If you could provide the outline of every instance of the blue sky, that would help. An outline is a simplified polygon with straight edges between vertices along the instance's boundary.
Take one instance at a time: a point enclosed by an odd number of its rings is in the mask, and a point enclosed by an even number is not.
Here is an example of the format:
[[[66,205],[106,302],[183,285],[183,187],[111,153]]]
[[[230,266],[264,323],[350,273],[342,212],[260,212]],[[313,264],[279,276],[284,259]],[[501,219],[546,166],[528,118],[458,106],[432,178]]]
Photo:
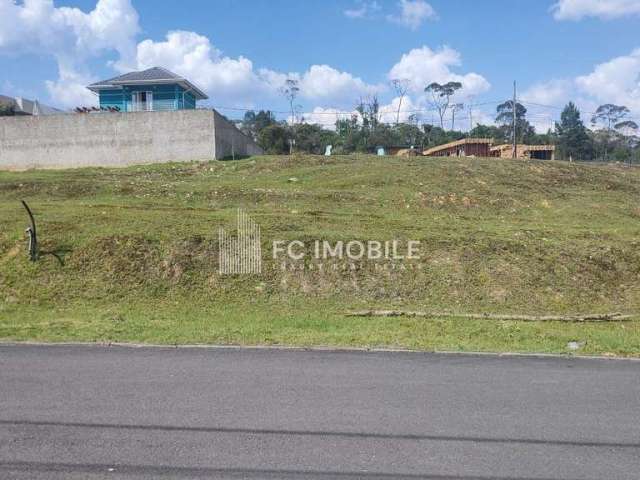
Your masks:
[[[27,96],[65,108],[96,101],[83,85],[127,71],[160,64],[197,82],[211,97],[209,104],[217,107],[264,108],[286,111],[286,104],[277,91],[286,77],[299,79],[302,89],[298,104],[308,120],[331,124],[337,111],[351,111],[358,97],[376,94],[389,112],[396,110],[398,100],[388,82],[394,77],[406,78],[410,83],[402,117],[419,112],[425,121],[431,121],[428,98],[422,90],[429,81],[461,80],[465,87],[457,100],[470,106],[476,120],[490,121],[497,101],[510,97],[513,79],[518,81],[521,100],[530,102],[531,121],[542,130],[558,117],[559,110],[535,105],[561,106],[572,98],[586,114],[605,102],[625,104],[640,117],[640,0],[251,0],[183,0],[178,3],[147,0],[103,0],[29,1],[0,0],[0,93]],[[222,110],[228,116],[241,116],[241,110]]]

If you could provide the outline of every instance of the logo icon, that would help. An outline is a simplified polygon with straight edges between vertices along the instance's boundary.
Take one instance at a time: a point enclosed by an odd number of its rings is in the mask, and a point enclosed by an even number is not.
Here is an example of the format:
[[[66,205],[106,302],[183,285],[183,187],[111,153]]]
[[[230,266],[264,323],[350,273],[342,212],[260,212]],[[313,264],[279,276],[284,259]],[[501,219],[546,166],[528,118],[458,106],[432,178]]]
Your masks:
[[[219,229],[219,273],[224,275],[243,274],[260,274],[262,270],[262,255],[260,235],[260,226],[253,221],[243,210],[238,209],[237,214],[237,237],[227,234],[221,226]]]

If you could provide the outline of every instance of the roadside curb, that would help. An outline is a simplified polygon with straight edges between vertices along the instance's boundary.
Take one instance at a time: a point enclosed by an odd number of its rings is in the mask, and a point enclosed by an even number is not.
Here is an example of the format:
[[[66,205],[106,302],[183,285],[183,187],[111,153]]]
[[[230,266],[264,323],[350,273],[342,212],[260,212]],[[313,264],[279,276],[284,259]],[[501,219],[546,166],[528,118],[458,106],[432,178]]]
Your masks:
[[[328,353],[383,353],[414,354],[442,356],[479,357],[508,358],[517,358],[579,360],[599,360],[640,362],[640,357],[634,357],[541,353],[503,352],[468,352],[437,350],[432,351],[407,349],[350,347],[316,346],[307,347],[279,345],[228,345],[206,344],[151,344],[116,342],[103,343],[93,342],[47,342],[18,341],[14,342],[0,342],[0,347],[19,347],[23,346],[42,347],[79,347],[143,349],[166,349],[170,350],[181,349],[271,351],[311,352]]]

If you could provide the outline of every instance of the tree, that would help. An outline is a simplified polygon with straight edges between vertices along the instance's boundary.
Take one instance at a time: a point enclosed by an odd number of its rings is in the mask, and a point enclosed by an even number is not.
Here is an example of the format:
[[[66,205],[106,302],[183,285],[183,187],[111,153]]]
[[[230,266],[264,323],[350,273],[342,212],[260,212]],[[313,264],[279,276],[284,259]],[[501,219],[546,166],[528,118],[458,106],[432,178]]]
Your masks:
[[[289,103],[290,107],[291,117],[291,122],[296,124],[296,113],[294,104],[297,97],[300,91],[299,84],[298,80],[289,78],[285,81],[285,85],[280,89],[280,93],[286,98]]]
[[[399,98],[398,108],[397,113],[396,122],[397,126],[400,122],[400,116],[402,103],[405,96],[408,90],[410,83],[409,79],[392,79],[391,83],[397,94]]]
[[[459,103],[451,106],[452,118],[452,123],[451,130],[455,130],[455,116],[457,112],[462,111],[463,111],[465,107],[463,103]]]
[[[339,141],[339,148],[335,152],[348,153],[356,151],[366,151],[366,146],[364,140],[364,136],[361,129],[358,116],[354,114],[349,119],[338,119],[336,122],[336,131]]]
[[[505,130],[493,125],[488,126],[488,125],[477,124],[469,133],[469,137],[474,138],[488,138],[493,139],[498,143],[505,143],[509,140],[505,136]]]
[[[277,123],[276,124],[270,125],[261,130],[258,136],[258,145],[268,154],[285,154],[289,152],[290,144],[289,146],[290,135],[287,126]]]
[[[380,121],[380,106],[379,101],[376,95],[375,96],[362,98],[358,102],[356,109],[360,114],[362,118],[363,126],[368,129],[375,129],[378,125]]]
[[[15,106],[9,103],[0,102],[0,117],[5,116],[14,116],[15,114]]]
[[[606,127],[607,131],[611,132],[613,126],[619,122],[630,113],[629,109],[625,106],[620,106],[612,104],[605,104],[598,107],[591,120],[592,124],[596,125],[601,122]]]
[[[614,127],[620,139],[619,143],[620,147],[618,150],[623,150],[624,152],[625,161],[629,161],[630,164],[633,160],[634,152],[640,143],[640,138],[636,135],[638,131],[639,127],[635,121],[627,120],[617,123]]]
[[[259,133],[265,128],[269,126],[277,123],[275,116],[271,111],[266,111],[262,110],[257,113],[254,111],[250,111],[246,112],[242,121],[240,129],[241,131],[252,138],[257,141]]]
[[[356,108],[362,119],[362,128],[360,150],[365,151],[372,147],[376,146],[375,142],[379,143],[377,137],[377,131],[380,125],[380,106],[378,98],[375,96],[369,97],[361,98]]]
[[[431,93],[432,97],[431,106],[437,111],[440,118],[440,125],[443,130],[444,128],[444,118],[451,104],[451,97],[464,86],[459,82],[449,82],[443,85],[436,82],[433,82],[425,88],[425,93]]]
[[[327,145],[334,145],[336,142],[336,133],[332,131],[324,129],[320,125],[304,123],[295,125],[293,128],[296,141],[296,150],[302,152],[313,154],[323,154]]]
[[[514,137],[513,126],[514,109],[516,118],[516,128],[515,135],[516,143],[520,142],[529,143],[535,135],[535,130],[526,119],[527,110],[523,105],[518,102],[515,103],[515,110],[513,100],[509,100],[497,106],[496,124],[500,124],[506,138],[512,141]]]
[[[639,128],[638,124],[634,121],[629,120],[623,121],[618,123],[614,125],[615,130],[626,136],[634,135]]]
[[[609,150],[613,128],[618,124],[623,123],[622,121],[630,112],[626,106],[621,106],[613,104],[605,104],[598,107],[598,108],[593,115],[591,121],[594,126],[600,124],[604,126],[606,130],[603,143],[605,160],[608,159]]]
[[[424,143],[424,134],[419,126],[406,123],[401,123],[393,126],[393,135],[394,139],[393,143],[403,146],[408,146],[421,147]]]
[[[581,119],[580,112],[573,102],[569,102],[562,111],[560,123],[556,123],[555,129],[557,136],[557,147],[560,158],[571,159],[590,160],[593,156],[593,147],[591,139],[584,124]]]
[[[424,132],[423,141],[425,147],[432,147],[459,140],[465,137],[463,132],[447,131],[439,127],[428,124],[424,124],[422,127]]]

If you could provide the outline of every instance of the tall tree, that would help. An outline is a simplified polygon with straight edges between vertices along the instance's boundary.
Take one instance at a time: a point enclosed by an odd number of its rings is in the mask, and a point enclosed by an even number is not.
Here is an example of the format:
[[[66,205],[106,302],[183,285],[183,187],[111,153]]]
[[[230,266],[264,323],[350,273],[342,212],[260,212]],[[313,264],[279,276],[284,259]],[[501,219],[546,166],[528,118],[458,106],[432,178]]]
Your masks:
[[[381,127],[380,118],[380,106],[378,98],[375,95],[370,97],[361,98],[356,106],[356,110],[360,115],[362,119],[362,133],[361,138],[364,144],[361,148],[366,151],[371,147],[375,147],[374,143],[376,142],[377,137],[377,130]]]
[[[296,122],[296,118],[295,101],[300,91],[299,83],[297,79],[288,78],[285,82],[285,84],[280,90],[281,95],[285,97],[289,103],[291,116],[291,122],[295,124]]]
[[[451,130],[455,130],[455,117],[457,112],[463,111],[465,107],[463,103],[458,103],[451,106],[452,117]]]
[[[598,107],[598,108],[592,117],[591,121],[595,126],[599,123],[604,125],[609,132],[611,132],[612,128],[631,112],[629,110],[626,106],[620,106],[612,104],[605,104]]]
[[[355,110],[360,113],[365,128],[376,129],[380,121],[380,106],[379,101],[376,95],[370,97],[360,98]]]
[[[635,135],[639,128],[638,124],[634,121],[630,120],[626,120],[618,123],[614,126],[615,130],[623,135],[628,136]]]
[[[496,113],[497,111],[496,123],[500,125],[504,132],[507,139],[512,139],[514,134],[513,129],[513,119],[515,113],[516,121],[516,129],[515,133],[516,143],[521,142],[528,143],[535,135],[535,130],[530,124],[526,118],[527,110],[523,105],[518,102],[515,103],[515,109],[513,100],[509,100],[497,106]]]
[[[403,100],[408,90],[410,83],[409,79],[392,79],[391,83],[399,99],[396,121],[397,126],[400,122],[400,117]]]
[[[580,112],[573,102],[569,102],[565,107],[561,114],[560,123],[556,123],[557,145],[560,158],[568,159],[589,160],[593,158],[593,148],[591,139],[581,118]]]
[[[605,104],[598,107],[598,108],[593,115],[591,121],[594,126],[599,124],[604,126],[606,133],[603,144],[604,146],[604,154],[605,160],[608,159],[612,133],[615,126],[623,121],[623,120],[630,112],[627,107],[613,104]]]
[[[621,138],[621,145],[625,152],[626,160],[632,163],[634,152],[640,143],[640,139],[637,135],[639,128],[638,124],[634,121],[630,120],[626,120],[616,124],[614,127],[616,131]]]
[[[443,85],[436,82],[433,82],[425,88],[425,93],[431,93],[432,98],[431,105],[437,112],[440,118],[440,125],[443,130],[444,128],[444,118],[451,105],[451,97],[454,96],[457,91],[463,88],[463,85],[459,82],[449,82]]]

